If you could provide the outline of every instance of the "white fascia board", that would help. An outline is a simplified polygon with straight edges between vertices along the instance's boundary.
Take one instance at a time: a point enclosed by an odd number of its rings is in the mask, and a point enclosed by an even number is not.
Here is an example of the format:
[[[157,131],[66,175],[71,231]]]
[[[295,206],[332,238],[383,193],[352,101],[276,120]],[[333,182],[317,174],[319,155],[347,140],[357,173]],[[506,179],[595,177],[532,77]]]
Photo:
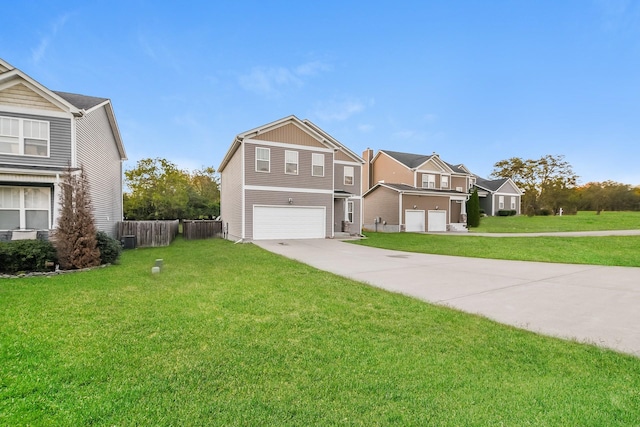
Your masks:
[[[410,171],[414,171],[416,170],[410,168],[405,164],[396,159],[388,154],[382,150],[380,150],[374,157],[371,163],[373,166],[373,164],[379,155],[383,154],[390,159],[394,161],[406,169]]]
[[[229,149],[225,155],[217,170],[218,173],[222,172],[235,153],[242,144],[242,139],[236,137],[232,143]],[[242,150],[242,156],[244,159],[244,150]]]
[[[75,116],[69,112],[49,110],[33,108],[22,107],[7,105],[0,105],[0,111],[5,112],[9,112],[17,114],[33,115],[53,117],[64,118],[71,118]]]
[[[250,144],[268,146],[300,150],[309,151],[323,152],[330,153],[334,153],[334,149],[330,148],[315,147],[298,145],[278,142],[268,141],[264,141],[257,139],[253,138],[251,139],[245,139],[244,142],[246,144]]]
[[[351,166],[361,166],[361,163],[357,162],[353,162],[340,160],[334,160],[334,164],[339,164]]]

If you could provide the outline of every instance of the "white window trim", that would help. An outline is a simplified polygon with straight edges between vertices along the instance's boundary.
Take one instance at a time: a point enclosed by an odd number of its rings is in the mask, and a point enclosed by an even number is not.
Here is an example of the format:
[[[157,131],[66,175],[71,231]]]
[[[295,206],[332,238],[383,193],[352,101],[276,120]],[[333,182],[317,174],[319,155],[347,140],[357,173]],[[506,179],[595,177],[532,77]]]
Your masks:
[[[299,171],[299,153],[296,151],[289,150],[285,150],[285,166],[284,173],[290,175],[298,175]],[[295,172],[287,172],[287,165],[290,164],[295,164]],[[295,155],[295,162],[291,161],[288,161],[287,157],[290,155]]]
[[[319,177],[323,177],[325,176],[324,172],[325,168],[324,161],[324,154],[318,153],[312,153],[312,160],[311,175],[314,176]],[[322,175],[314,174],[314,170],[316,166],[321,166],[322,168]],[[321,160],[323,162],[319,163],[318,164],[317,160]]]
[[[450,189],[451,182],[451,178],[450,175],[441,175],[441,183],[440,188],[443,189]],[[447,180],[447,186],[445,187],[442,182],[443,178],[446,178]]]
[[[511,201],[510,206],[511,204],[511,210],[516,210],[516,199],[515,197],[511,197]]]
[[[23,230],[26,229],[26,211],[46,211],[47,215],[47,229],[51,229],[51,190],[47,187],[22,187],[2,186],[1,189],[15,189],[19,190],[19,207],[4,208],[0,207],[0,212],[5,211],[12,211],[19,210],[19,229]],[[26,208],[25,191],[29,189],[46,190],[47,192],[47,198],[46,209],[42,208]]]
[[[353,223],[354,213],[354,202],[352,201],[347,201],[346,205],[345,214],[345,221],[350,222],[348,223]],[[350,216],[352,217],[350,219],[349,215]]]
[[[352,186],[355,185],[355,176],[354,167],[350,166],[344,166],[344,185],[348,185]],[[351,183],[347,183],[347,177],[351,177]],[[349,169],[350,171],[350,175],[346,174]]]
[[[433,174],[429,174],[426,173],[422,174],[422,188],[430,188],[435,189],[435,175]],[[426,183],[427,185],[424,184]]]
[[[265,147],[256,147],[255,150],[255,171],[261,173],[270,173],[270,149]],[[258,161],[265,161],[268,163],[268,167],[266,171],[262,170],[259,170],[258,165]],[[259,159],[258,156],[258,151],[260,151],[261,150],[266,150],[266,151],[268,155],[268,159]]]
[[[18,120],[18,153],[10,153],[0,152],[0,155],[17,156],[25,157],[46,158],[50,158],[51,140],[50,122],[48,121],[5,116],[0,116],[0,119],[14,120]],[[25,154],[25,135],[24,128],[26,122],[46,124],[47,139],[37,138],[27,138],[37,140],[46,141],[47,151],[46,155]],[[7,138],[16,138],[16,135],[2,134],[0,132],[0,138],[4,137]]]
[[[502,210],[503,208],[504,210],[504,196],[499,196],[498,199],[498,209]]]

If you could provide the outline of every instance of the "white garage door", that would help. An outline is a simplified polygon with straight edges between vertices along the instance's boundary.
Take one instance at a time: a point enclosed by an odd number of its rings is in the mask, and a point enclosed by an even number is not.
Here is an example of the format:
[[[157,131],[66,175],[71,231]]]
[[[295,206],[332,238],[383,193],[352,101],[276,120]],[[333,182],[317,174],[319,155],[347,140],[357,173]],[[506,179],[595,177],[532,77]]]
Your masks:
[[[275,206],[254,206],[253,213],[253,240],[278,239],[292,239],[325,238],[325,220],[326,216],[324,207]]]
[[[405,230],[408,232],[425,232],[425,210],[405,210]]]
[[[427,226],[429,232],[433,232],[446,231],[446,227],[447,211],[439,210],[428,211],[428,228]]]

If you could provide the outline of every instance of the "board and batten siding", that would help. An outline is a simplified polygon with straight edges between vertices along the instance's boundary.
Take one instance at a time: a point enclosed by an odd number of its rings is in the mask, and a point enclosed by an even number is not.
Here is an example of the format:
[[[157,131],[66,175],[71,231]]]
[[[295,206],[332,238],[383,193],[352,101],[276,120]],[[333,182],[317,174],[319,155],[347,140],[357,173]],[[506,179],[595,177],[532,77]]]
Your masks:
[[[286,124],[288,125],[281,126],[275,129],[261,133],[253,139],[266,141],[281,142],[296,145],[326,148],[324,144],[294,124]]]
[[[225,167],[221,174],[220,193],[221,191],[221,218],[223,222],[223,231],[226,226],[227,232],[226,238],[235,241],[242,239],[242,199],[243,195],[242,178],[242,150],[245,148],[241,146],[234,154]]]
[[[254,185],[329,190],[333,190],[333,152],[319,151],[311,149],[302,149],[293,145],[287,148],[262,144],[255,140],[245,140],[244,146],[245,154],[245,185]],[[270,149],[270,172],[257,172],[255,164],[256,146]],[[285,151],[298,151],[298,175],[285,174]],[[324,155],[324,177],[312,176],[312,156],[314,152]]]
[[[71,160],[71,143],[72,139],[71,122],[71,118],[63,118],[38,115],[5,112],[0,108],[0,116],[46,121],[50,123],[50,146],[49,157],[13,155],[0,154],[0,162],[6,165],[18,167],[23,166],[42,166],[63,169],[67,168],[70,164]]]
[[[55,111],[59,112],[61,109],[53,104],[22,84],[17,84],[0,92],[0,104],[10,105],[18,107],[25,107],[38,109]]]
[[[95,223],[98,230],[103,231],[113,237],[117,234],[117,223],[122,220],[122,163],[112,131],[105,108],[103,107],[95,110],[77,120],[77,157],[78,165],[84,168],[88,183],[94,214]]]
[[[283,191],[245,190],[245,208],[246,234],[245,238],[249,240],[253,240],[253,209],[254,205],[278,206],[303,206],[307,207],[312,206],[321,206],[326,208],[325,229],[325,237],[332,238],[333,206],[333,195],[320,193],[308,192],[298,192],[294,193]],[[292,198],[292,204],[288,203],[288,198]]]

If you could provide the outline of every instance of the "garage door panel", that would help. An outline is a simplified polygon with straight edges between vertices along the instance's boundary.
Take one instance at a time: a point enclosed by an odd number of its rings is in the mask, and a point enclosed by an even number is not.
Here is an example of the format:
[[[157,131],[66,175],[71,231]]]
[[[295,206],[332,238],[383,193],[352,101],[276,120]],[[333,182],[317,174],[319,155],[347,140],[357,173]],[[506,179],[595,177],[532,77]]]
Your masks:
[[[425,210],[405,210],[405,232],[425,232]]]
[[[433,232],[446,231],[447,211],[439,210],[435,211],[428,211],[428,223],[427,228],[429,232]]]
[[[294,239],[325,238],[326,209],[322,207],[277,206],[276,206],[254,206],[253,219],[253,240],[278,239]]]

